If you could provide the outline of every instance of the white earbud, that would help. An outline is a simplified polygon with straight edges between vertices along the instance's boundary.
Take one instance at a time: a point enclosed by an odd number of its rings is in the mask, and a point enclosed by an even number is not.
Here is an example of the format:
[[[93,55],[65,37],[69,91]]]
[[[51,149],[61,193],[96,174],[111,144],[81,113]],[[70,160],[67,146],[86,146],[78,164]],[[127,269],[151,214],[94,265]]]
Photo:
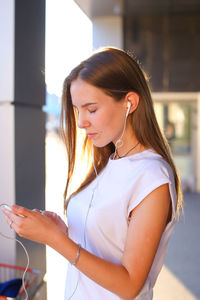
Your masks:
[[[124,125],[123,130],[121,136],[117,141],[115,144],[115,152],[113,156],[113,158],[115,158],[117,151],[118,148],[122,147],[124,143],[122,139],[123,136],[126,128],[126,124],[128,115],[131,107],[131,103],[129,100],[127,103],[127,110],[124,122]]]
[[[126,118],[128,116],[131,106],[131,102],[128,101],[127,105],[127,109]]]

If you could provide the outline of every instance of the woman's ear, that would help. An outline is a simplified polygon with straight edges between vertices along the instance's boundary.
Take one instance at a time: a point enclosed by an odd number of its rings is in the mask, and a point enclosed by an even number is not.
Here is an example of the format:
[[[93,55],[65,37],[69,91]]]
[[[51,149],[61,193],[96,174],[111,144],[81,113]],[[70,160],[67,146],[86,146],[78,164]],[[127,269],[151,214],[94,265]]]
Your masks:
[[[137,109],[139,102],[139,95],[137,93],[130,91],[132,92],[127,93],[125,99],[127,103],[127,101],[131,104],[130,108],[129,113],[131,113]]]

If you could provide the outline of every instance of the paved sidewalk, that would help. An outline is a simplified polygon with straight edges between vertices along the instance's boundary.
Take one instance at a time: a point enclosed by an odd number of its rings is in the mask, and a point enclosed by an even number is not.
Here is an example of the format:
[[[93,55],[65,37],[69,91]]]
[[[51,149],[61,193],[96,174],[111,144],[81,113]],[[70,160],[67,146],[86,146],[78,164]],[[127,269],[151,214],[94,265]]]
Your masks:
[[[200,300],[200,194],[188,194],[190,193],[184,195],[185,202],[184,209],[184,216],[181,216],[180,220],[177,224],[170,241],[164,266],[161,272],[155,287],[154,300]]]

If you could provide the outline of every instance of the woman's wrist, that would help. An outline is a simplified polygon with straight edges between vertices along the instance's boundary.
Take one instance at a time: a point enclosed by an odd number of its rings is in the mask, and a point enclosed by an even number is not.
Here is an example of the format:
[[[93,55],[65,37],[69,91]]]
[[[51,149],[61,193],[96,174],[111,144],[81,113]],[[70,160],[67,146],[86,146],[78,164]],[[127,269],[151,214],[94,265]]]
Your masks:
[[[79,259],[81,252],[82,248],[80,244],[78,244],[78,247],[76,257],[73,262],[69,262],[71,263],[71,265],[75,266],[77,263]]]
[[[58,228],[57,227],[55,224],[54,230],[50,230],[46,243],[46,245],[54,249],[56,249],[56,246],[59,245],[60,242],[64,239],[68,238],[67,234]]]
[[[81,245],[78,244],[74,242],[65,234],[61,231],[57,232],[59,233],[55,233],[54,237],[51,239],[49,241],[47,245],[52,248],[63,256],[71,263],[75,265],[78,261],[81,254]]]

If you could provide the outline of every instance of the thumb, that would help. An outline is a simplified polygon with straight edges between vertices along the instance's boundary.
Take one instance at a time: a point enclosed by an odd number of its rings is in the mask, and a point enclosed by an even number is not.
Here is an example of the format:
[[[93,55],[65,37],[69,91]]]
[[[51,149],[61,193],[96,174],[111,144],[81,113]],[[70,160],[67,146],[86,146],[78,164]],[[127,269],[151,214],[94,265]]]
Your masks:
[[[20,216],[27,217],[30,215],[30,211],[24,207],[16,205],[12,205],[12,207],[11,207],[13,212],[18,215]]]

